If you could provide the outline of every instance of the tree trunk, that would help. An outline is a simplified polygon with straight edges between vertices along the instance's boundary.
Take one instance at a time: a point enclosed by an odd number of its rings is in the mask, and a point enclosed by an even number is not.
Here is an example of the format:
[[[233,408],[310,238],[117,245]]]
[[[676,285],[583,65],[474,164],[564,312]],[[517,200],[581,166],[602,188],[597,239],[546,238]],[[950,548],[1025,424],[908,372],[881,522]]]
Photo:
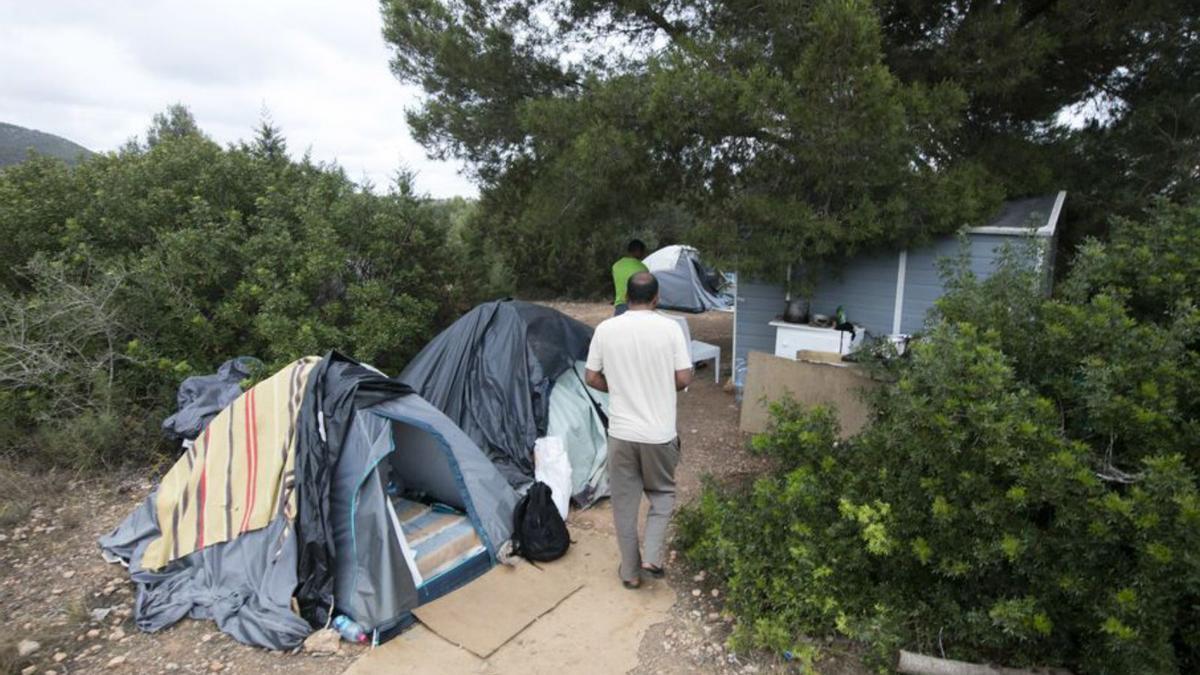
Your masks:
[[[1071,675],[1070,671],[1064,669],[1052,668],[1020,669],[965,662],[928,656],[901,650],[897,667],[898,672],[913,675]]]

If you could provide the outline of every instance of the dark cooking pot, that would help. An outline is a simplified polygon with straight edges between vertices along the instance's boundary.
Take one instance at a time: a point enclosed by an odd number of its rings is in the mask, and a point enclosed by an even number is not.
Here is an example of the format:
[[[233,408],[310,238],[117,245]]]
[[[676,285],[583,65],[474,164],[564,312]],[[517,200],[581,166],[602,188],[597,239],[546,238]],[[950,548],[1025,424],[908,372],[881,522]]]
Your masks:
[[[803,299],[794,299],[786,303],[783,316],[784,322],[795,323],[803,323],[808,320],[810,307],[808,301]]]

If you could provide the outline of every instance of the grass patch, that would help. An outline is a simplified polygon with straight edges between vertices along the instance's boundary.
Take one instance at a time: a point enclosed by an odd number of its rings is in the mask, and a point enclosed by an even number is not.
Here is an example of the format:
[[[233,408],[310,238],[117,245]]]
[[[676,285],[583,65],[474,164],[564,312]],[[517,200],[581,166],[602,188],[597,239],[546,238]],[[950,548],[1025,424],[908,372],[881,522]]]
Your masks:
[[[16,675],[20,673],[22,669],[31,664],[31,659],[27,657],[20,657],[17,648],[18,639],[10,637],[0,638],[0,675]]]
[[[28,477],[14,468],[10,462],[0,460],[0,528],[8,529],[26,520],[35,505],[35,492],[29,488]],[[6,672],[0,668],[0,672]]]
[[[103,624],[92,622],[91,611],[104,603],[84,591],[65,603],[63,607],[63,622],[55,621],[55,625],[35,625],[31,631],[14,630],[0,638],[0,675],[15,675],[31,665],[40,665],[39,672],[46,667],[63,673],[65,668],[52,666],[49,661],[55,652],[78,652],[80,647],[75,640],[76,636],[90,625],[105,628]],[[39,642],[39,649],[29,656],[21,657],[18,651],[18,643],[25,638]]]
[[[60,471],[52,470],[33,471],[24,469],[16,463],[8,459],[0,459],[0,529],[7,529],[21,524],[27,521],[32,511],[44,497],[61,494],[63,478]]]

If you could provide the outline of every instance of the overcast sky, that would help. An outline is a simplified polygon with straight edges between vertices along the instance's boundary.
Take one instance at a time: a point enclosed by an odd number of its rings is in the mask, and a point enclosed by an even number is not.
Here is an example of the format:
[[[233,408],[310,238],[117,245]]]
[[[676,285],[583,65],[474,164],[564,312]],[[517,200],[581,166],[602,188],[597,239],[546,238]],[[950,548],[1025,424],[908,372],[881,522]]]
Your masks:
[[[364,177],[385,186],[401,163],[417,173],[417,189],[432,196],[475,195],[475,187],[459,173],[459,164],[429,160],[408,133],[403,110],[419,102],[419,89],[401,85],[390,73],[377,1],[365,0],[0,0],[0,120],[60,135],[96,151],[113,150],[135,134],[142,137],[154,114],[177,100],[190,107],[203,131],[222,144],[251,136],[264,107],[284,133],[294,157],[310,147],[315,160],[337,160],[356,181]]]

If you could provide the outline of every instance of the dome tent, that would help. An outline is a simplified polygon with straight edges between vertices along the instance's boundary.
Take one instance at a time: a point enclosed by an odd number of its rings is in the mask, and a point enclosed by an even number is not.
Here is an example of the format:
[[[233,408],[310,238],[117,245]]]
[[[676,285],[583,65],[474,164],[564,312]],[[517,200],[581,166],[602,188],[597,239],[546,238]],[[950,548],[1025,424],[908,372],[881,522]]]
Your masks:
[[[301,358],[250,389],[215,416],[141,505],[99,543],[107,559],[127,564],[138,590],[134,619],[139,629],[154,632],[186,617],[215,619],[220,629],[244,643],[278,650],[294,648],[333,614],[345,614],[384,637],[411,622],[412,609],[462,585],[491,567],[501,544],[509,538],[517,495],[480,450],[446,417],[398,381],[333,352],[324,358]]]
[[[672,245],[661,248],[647,256],[643,262],[659,281],[659,308],[664,309],[698,313],[714,309],[728,309],[732,307],[732,299],[720,292],[720,276],[704,266],[696,249],[685,245]]]
[[[484,451],[516,489],[531,484],[534,474],[532,451],[538,437],[562,436],[572,467],[572,497],[583,507],[608,494],[606,464],[607,395],[585,386],[581,377],[593,329],[549,307],[507,299],[479,304],[434,338],[408,365],[399,378],[453,420]]]

